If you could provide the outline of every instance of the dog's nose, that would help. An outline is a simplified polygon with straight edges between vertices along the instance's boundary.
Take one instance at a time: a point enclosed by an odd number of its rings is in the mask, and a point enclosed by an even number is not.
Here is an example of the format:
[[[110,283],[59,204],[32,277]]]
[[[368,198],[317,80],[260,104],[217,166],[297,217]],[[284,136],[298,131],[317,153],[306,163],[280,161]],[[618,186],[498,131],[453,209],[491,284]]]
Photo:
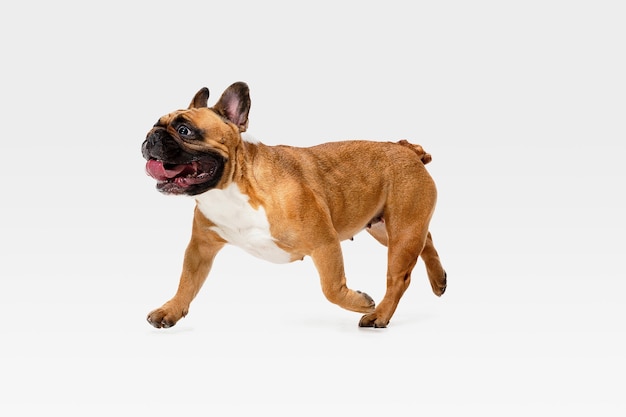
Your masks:
[[[153,128],[153,129],[149,131],[146,137],[146,141],[147,141],[149,145],[153,146],[161,140],[161,136],[163,132],[163,128]]]
[[[143,158],[147,160],[149,159],[148,144],[148,138],[146,138],[142,144],[141,150]]]
[[[145,159],[149,159],[153,156],[154,152],[158,152],[158,149],[160,141],[160,134],[159,129],[155,128],[148,132],[146,138],[142,144],[142,154]]]
[[[184,153],[177,141],[169,134],[165,128],[160,127],[156,127],[149,132],[142,146],[142,153],[145,159],[152,159],[167,160],[173,163],[180,159],[182,154]],[[189,159],[189,155],[184,155],[183,159],[187,160]]]

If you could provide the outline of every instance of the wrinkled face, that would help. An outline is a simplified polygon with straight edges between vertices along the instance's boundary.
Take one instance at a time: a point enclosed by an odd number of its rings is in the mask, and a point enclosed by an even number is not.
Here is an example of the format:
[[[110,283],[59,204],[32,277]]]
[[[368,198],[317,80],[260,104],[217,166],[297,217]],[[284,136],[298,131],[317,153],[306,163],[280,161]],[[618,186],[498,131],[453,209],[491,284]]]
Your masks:
[[[157,188],[161,193],[172,194],[196,195],[218,186],[224,175],[229,159],[229,146],[234,145],[239,138],[239,132],[235,127],[212,109],[202,107],[176,111],[160,118],[148,134],[142,145],[142,155],[147,160],[146,172],[157,181]]]

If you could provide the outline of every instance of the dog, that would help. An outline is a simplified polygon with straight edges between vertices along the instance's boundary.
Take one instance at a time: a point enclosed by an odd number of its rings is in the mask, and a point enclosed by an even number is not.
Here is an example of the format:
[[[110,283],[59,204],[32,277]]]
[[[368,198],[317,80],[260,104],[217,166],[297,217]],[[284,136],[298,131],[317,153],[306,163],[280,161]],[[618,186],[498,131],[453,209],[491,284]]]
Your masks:
[[[156,180],[156,187],[161,193],[192,196],[196,199],[191,238],[185,253],[178,289],[172,299],[148,314],[147,321],[156,328],[170,328],[187,314],[191,303],[206,279],[216,255],[225,244],[233,244],[258,257],[276,263],[287,263],[310,256],[318,272],[323,293],[329,301],[345,309],[363,314],[358,326],[386,328],[411,280],[412,269],[421,255],[434,295],[441,296],[446,290],[447,276],[434,246],[429,226],[435,207],[437,192],[435,184],[425,167],[432,157],[422,147],[403,140],[396,142],[352,141],[330,142],[307,148],[287,146],[268,146],[241,134],[247,130],[251,102],[248,85],[237,81],[227,88],[213,107],[208,107],[209,90],[205,86],[196,93],[187,109],[176,110],[161,117],[148,133],[142,145],[142,154],[146,161],[146,173]],[[350,289],[347,285],[340,242],[351,238],[364,229],[388,249],[387,283],[385,296],[377,306],[367,293]]]

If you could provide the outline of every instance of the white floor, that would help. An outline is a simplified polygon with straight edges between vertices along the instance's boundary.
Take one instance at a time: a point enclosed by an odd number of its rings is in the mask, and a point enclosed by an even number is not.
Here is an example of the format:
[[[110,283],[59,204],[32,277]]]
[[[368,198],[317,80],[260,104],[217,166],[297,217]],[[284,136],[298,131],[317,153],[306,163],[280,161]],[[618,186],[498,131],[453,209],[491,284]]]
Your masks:
[[[9,6],[10,23],[0,26],[6,59],[1,76],[3,188],[0,222],[0,319],[0,415],[232,415],[462,415],[527,416],[581,415],[622,416],[625,412],[626,343],[624,289],[624,152],[626,96],[623,18],[612,2],[527,2],[517,7],[482,2],[402,6],[284,6],[280,15],[270,7],[163,4],[91,6]],[[267,144],[307,145],[338,139],[414,140],[434,156],[429,168],[439,187],[439,204],[430,229],[450,279],[447,293],[439,299],[431,293],[422,262],[417,264],[412,283],[387,329],[359,329],[357,314],[341,310],[324,299],[311,260],[279,266],[257,260],[233,247],[224,249],[188,316],[173,328],[156,330],[145,321],[145,315],[174,294],[191,223],[192,200],[159,195],[144,171],[139,145],[160,115],[186,106],[199,87],[209,86],[212,103],[231,82],[246,80],[251,89],[250,133]],[[343,245],[349,285],[380,301],[384,293],[385,249],[363,232]]]

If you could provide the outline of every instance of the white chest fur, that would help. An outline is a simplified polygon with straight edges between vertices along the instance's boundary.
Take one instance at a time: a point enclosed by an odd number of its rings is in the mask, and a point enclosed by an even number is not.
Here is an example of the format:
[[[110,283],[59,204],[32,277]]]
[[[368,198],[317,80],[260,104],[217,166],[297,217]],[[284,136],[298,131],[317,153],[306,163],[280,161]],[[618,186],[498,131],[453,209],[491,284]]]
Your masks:
[[[248,196],[242,193],[236,184],[232,183],[227,188],[220,190],[215,188],[195,197],[199,208],[203,215],[216,225],[212,229],[228,242],[245,250],[255,256],[276,263],[286,263],[291,261],[291,255],[277,246],[270,232],[268,220],[264,208],[260,207],[256,210],[250,205]]]

